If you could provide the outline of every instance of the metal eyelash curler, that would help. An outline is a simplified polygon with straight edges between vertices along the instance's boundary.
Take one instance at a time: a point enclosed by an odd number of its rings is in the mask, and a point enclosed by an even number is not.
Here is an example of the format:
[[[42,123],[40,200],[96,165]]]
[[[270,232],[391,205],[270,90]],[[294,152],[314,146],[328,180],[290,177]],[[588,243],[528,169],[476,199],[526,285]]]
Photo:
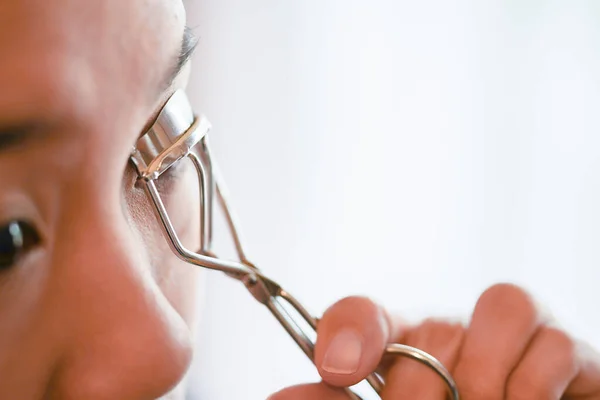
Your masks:
[[[313,361],[318,319],[314,317],[290,294],[277,283],[263,274],[246,256],[237,222],[228,201],[224,184],[211,157],[207,135],[212,126],[204,116],[196,116],[184,91],[179,89],[167,101],[153,125],[138,141],[131,155],[131,160],[137,170],[138,177],[151,201],[156,215],[161,224],[170,247],[179,258],[194,265],[223,272],[232,278],[241,281],[256,300],[266,306],[306,355]],[[164,172],[184,158],[190,158],[199,176],[201,216],[200,221],[200,247],[198,251],[191,251],[182,244],[171,222],[155,182]],[[211,252],[212,232],[212,219],[215,196],[218,200],[226,218],[239,261],[219,259]],[[439,361],[424,351],[400,344],[388,344],[385,354],[408,357],[425,365],[437,373],[447,386],[452,399],[459,400],[458,389],[451,375]],[[356,400],[379,399],[385,382],[378,373],[372,373],[365,380],[354,386],[345,389],[350,398]]]

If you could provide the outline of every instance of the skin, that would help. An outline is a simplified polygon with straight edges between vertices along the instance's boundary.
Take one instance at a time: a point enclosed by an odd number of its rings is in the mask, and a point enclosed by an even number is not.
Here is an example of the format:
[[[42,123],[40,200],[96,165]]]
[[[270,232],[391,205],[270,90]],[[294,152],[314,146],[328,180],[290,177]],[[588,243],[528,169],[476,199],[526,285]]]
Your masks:
[[[137,186],[135,173],[128,161],[131,149],[174,89],[186,87],[188,67],[171,85],[162,85],[180,49],[185,20],[183,6],[178,0],[0,0],[0,128],[28,126],[33,133],[0,154],[0,226],[25,219],[40,238],[11,266],[0,272],[0,397],[14,399],[132,399],[179,398],[183,392],[180,383],[191,361],[198,270],[178,261],[167,246],[143,191]],[[382,360],[382,351],[387,342],[403,342],[433,353],[454,373],[464,399],[551,399],[600,400],[600,363],[595,352],[580,344],[546,318],[522,289],[502,284],[483,293],[467,326],[432,319],[414,326],[406,325],[367,298],[347,298],[332,306],[320,320],[315,361],[324,382],[285,389],[271,397],[277,400],[346,398],[336,387],[354,384],[379,367],[388,381],[383,399],[445,399],[442,383],[426,369],[407,360]],[[192,248],[199,242],[199,230],[188,222],[198,220],[197,184],[189,164],[176,169],[161,189],[173,223],[185,245]],[[349,355],[351,347],[334,348],[333,339],[349,329],[359,339],[358,364],[350,371],[338,362]]]
[[[432,319],[411,326],[387,314],[383,308],[366,298],[347,298],[331,307],[320,322],[315,359],[324,382],[317,384],[302,385],[286,389],[272,396],[269,400],[294,400],[298,399],[331,400],[348,399],[337,387],[353,385],[377,368],[384,374],[387,384],[382,395],[384,400],[421,399],[446,400],[446,389],[441,379],[424,367],[411,360],[402,358],[391,361],[381,358],[384,345],[391,342],[403,343],[423,349],[441,361],[454,376],[463,400],[498,400],[545,399],[600,400],[600,357],[596,351],[571,337],[539,309],[535,301],[521,288],[506,284],[500,284],[492,287],[482,294],[476,305],[470,322],[465,325],[448,321]],[[344,374],[330,373],[324,364],[325,355],[336,335],[348,328],[354,330],[362,339],[364,345],[356,371]]]
[[[142,190],[135,185],[135,173],[128,161],[131,148],[172,90],[185,84],[185,73],[167,91],[162,84],[180,49],[185,16],[182,4],[175,1],[142,0],[122,1],[35,0],[18,2],[7,0],[0,3],[0,125],[19,126],[35,121],[41,128],[30,139],[0,155],[0,222],[24,219],[33,223],[41,238],[40,244],[27,253],[18,263],[0,274],[0,397],[16,399],[155,399],[172,390],[183,377],[191,358],[190,328],[194,323],[195,269],[175,260],[162,237]],[[198,218],[192,170],[183,167],[165,195],[172,218],[188,246],[198,242],[198,231],[186,225],[188,218]]]

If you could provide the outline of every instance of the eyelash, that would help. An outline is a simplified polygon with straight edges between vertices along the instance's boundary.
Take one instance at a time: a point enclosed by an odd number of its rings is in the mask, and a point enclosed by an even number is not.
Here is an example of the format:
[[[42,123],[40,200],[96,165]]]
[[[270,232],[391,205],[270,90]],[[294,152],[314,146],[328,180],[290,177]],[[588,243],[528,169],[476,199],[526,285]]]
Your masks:
[[[155,184],[159,193],[164,196],[168,196],[172,191],[173,187],[182,176],[183,172],[184,163],[180,160],[163,173],[156,181],[155,179]]]

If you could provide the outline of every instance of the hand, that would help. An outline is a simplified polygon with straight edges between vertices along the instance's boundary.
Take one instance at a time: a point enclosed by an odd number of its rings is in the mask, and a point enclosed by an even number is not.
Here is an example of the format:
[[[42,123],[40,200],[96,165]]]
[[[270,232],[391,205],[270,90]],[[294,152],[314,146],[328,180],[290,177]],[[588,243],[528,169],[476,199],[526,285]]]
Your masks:
[[[410,359],[401,356],[388,361],[382,357],[386,343],[402,343],[425,350],[442,362],[455,378],[463,400],[600,400],[600,357],[594,350],[574,340],[566,333],[553,325],[552,321],[539,310],[532,299],[523,290],[511,285],[497,285],[487,290],[478,301],[468,326],[443,321],[429,320],[415,326],[410,326],[389,315],[380,307],[368,299],[356,297],[344,299],[327,310],[319,323],[318,336],[315,351],[315,360],[323,382],[292,387],[271,396],[268,400],[344,400],[348,398],[340,388],[356,384],[374,370],[381,370],[387,382],[382,396],[383,400],[421,399],[445,400],[447,392],[443,382],[432,370]]]

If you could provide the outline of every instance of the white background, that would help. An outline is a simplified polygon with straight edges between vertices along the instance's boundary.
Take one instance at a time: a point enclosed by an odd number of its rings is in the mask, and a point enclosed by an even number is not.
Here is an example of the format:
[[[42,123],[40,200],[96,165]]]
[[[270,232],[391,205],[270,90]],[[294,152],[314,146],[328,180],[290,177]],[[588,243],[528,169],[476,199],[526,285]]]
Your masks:
[[[512,1],[304,0],[196,0],[189,6],[189,21],[201,38],[189,92],[195,104],[213,123],[212,143],[242,223],[252,259],[318,314],[337,299],[350,294],[367,294],[407,317],[468,315],[481,291],[497,281],[521,283],[552,309],[557,318],[574,334],[600,347],[600,90],[600,7],[596,1]],[[312,367],[270,315],[238,283],[211,272],[201,299],[205,306],[199,332],[196,364],[191,372],[191,399],[213,400],[262,399],[284,386],[318,379]]]

